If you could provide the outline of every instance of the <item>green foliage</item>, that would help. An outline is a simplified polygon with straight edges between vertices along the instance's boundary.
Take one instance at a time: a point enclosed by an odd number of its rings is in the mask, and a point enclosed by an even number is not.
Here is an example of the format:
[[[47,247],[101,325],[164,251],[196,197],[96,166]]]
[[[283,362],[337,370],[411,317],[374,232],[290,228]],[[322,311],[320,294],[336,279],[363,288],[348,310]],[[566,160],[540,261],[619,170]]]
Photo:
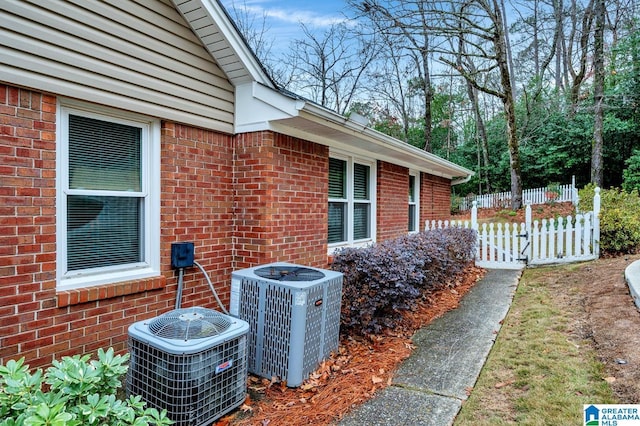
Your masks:
[[[64,357],[59,361],[55,360],[45,374],[40,368],[32,373],[24,362],[24,358],[17,361],[10,360],[0,368],[0,426],[82,426],[86,425],[115,426],[133,425],[137,426],[160,425],[168,425],[173,423],[166,415],[166,409],[161,412],[153,408],[144,408],[145,404],[138,395],[123,401],[116,398],[116,393],[122,382],[121,378],[127,371],[126,363],[128,355],[115,355],[111,347],[106,352],[100,348],[97,352],[98,360],[91,360],[88,355],[82,356]]]
[[[603,253],[612,254],[635,253],[640,250],[640,208],[640,197],[637,190],[627,192],[615,189],[601,190],[600,231],[600,246]],[[579,207],[581,211],[588,211],[592,209],[592,202],[594,194],[594,185],[589,185],[579,191],[580,203]]]
[[[636,150],[633,154],[625,163],[627,167],[623,172],[623,181],[622,186],[625,191],[629,192],[636,191],[640,191],[640,150]]]

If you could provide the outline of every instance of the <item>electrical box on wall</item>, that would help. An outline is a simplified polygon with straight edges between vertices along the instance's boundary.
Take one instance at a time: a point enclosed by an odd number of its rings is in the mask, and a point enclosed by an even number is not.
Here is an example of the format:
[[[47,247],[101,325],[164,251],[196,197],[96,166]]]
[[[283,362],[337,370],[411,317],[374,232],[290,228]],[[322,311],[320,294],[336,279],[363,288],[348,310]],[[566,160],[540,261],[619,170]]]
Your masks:
[[[171,264],[174,269],[192,267],[194,263],[194,242],[183,242],[181,243],[172,243],[171,248]]]

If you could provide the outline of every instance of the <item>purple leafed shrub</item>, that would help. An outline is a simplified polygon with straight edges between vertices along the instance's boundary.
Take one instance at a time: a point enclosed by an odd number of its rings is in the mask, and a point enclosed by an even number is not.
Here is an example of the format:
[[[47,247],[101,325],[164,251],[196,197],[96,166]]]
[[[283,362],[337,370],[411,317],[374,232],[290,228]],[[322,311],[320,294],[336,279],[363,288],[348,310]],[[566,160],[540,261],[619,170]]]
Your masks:
[[[364,248],[346,248],[336,252],[331,268],[344,274],[341,322],[342,331],[357,334],[378,333],[384,328],[393,328],[400,317],[399,311],[410,309],[414,306],[417,299],[452,284],[474,258],[476,239],[475,231],[469,229],[451,228],[417,233],[386,241]]]

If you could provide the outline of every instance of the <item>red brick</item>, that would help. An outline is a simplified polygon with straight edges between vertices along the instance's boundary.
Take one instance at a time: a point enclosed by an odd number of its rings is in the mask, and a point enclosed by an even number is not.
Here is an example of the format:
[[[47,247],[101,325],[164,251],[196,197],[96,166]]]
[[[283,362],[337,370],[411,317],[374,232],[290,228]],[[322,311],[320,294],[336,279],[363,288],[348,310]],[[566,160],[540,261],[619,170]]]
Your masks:
[[[36,331],[25,332],[11,335],[9,336],[4,336],[2,344],[4,346],[8,346],[16,344],[20,344],[29,341],[36,340]]]
[[[45,337],[39,338],[36,340],[28,341],[20,344],[20,350],[21,352],[38,349],[43,346],[48,346],[54,343],[52,335]]]
[[[23,354],[31,365],[44,366],[56,356],[90,352],[110,344],[120,351],[126,350],[127,326],[133,322],[154,317],[174,308],[178,278],[170,265],[171,242],[194,241],[196,260],[202,263],[224,303],[228,305],[230,273],[235,269],[273,261],[286,261],[321,267],[327,267],[327,181],[329,150],[326,146],[268,131],[233,136],[165,121],[161,125],[161,269],[159,277],[65,291],[56,291],[56,166],[56,96],[0,84],[0,130],[3,140],[0,150],[0,173],[3,183],[0,193],[0,246],[14,248],[0,250],[0,329],[11,333],[1,339],[0,362]],[[408,169],[381,162],[378,168],[378,239],[383,240],[406,232]],[[449,208],[449,180],[423,174],[421,181],[421,221],[432,216],[440,218]],[[184,305],[216,306],[204,276],[194,268],[185,275]],[[24,324],[23,329],[15,328],[16,322]]]

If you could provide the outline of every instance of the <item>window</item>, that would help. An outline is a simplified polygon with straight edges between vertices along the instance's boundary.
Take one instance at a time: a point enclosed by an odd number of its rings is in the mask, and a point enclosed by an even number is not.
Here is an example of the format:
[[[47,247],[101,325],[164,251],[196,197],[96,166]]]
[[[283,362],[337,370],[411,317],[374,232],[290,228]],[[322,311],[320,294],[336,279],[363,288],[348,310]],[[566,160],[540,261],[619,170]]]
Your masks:
[[[409,176],[409,186],[408,209],[408,232],[417,232],[419,229],[419,212],[418,208],[419,190],[419,173],[411,172]]]
[[[375,239],[374,209],[373,194],[375,194],[375,168],[373,162],[357,160],[347,156],[337,156],[329,158],[329,186],[328,227],[328,242],[330,246],[362,243],[371,241]]]
[[[157,275],[159,270],[159,123],[148,118],[94,107],[74,102],[63,102],[60,107],[59,122],[58,181],[57,185],[58,197],[58,289],[67,289]]]

